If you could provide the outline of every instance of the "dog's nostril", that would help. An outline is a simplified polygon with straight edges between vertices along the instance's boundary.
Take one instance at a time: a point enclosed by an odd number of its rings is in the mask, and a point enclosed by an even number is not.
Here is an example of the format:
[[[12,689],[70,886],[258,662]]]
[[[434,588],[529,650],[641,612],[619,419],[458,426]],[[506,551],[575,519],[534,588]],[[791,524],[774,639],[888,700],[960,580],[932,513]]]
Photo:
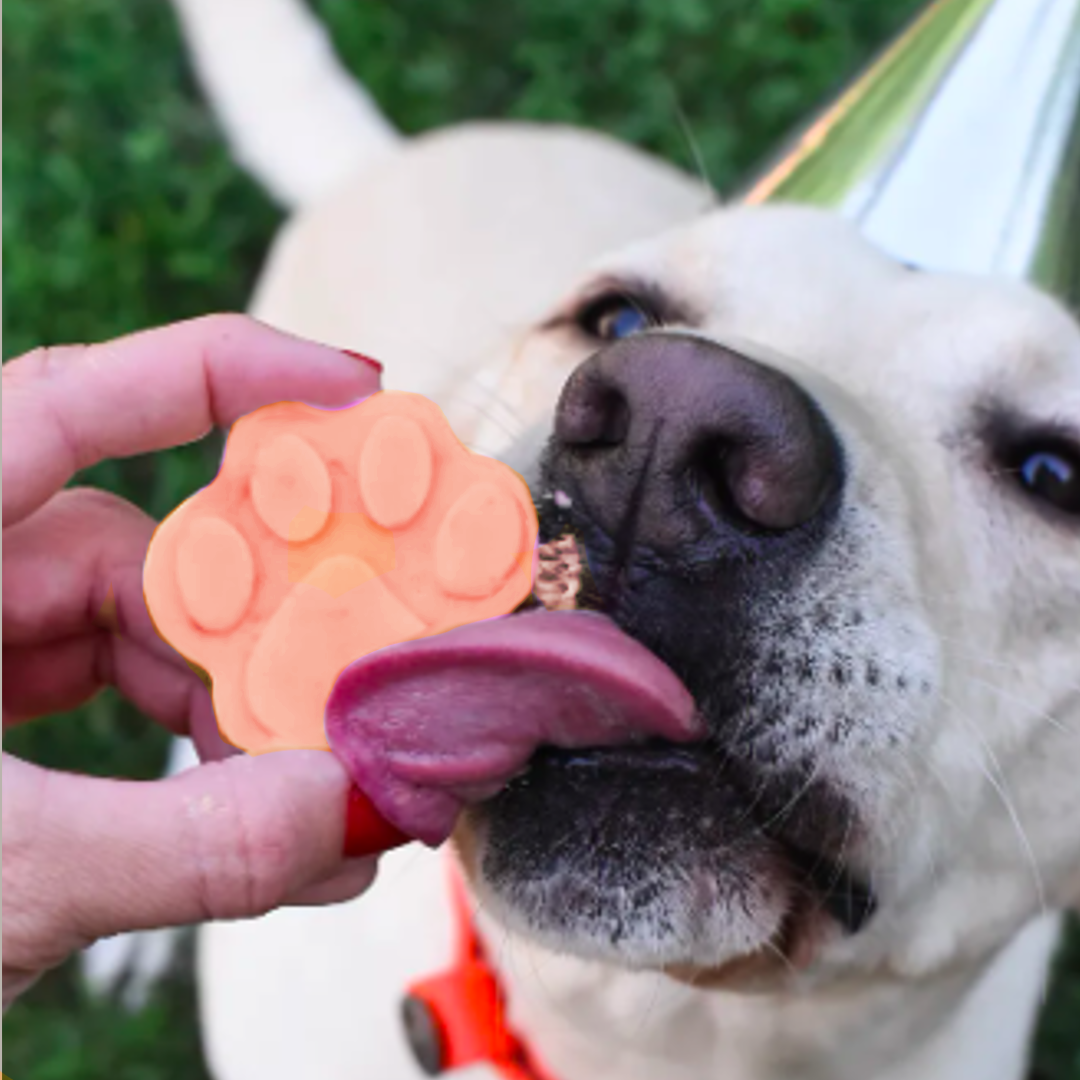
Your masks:
[[[785,447],[786,453],[764,456],[752,448],[741,449],[728,458],[727,475],[733,501],[743,518],[761,527],[776,530],[791,529],[814,519],[836,491],[839,483],[839,472],[820,449],[827,444],[822,443],[802,449],[795,447]]]
[[[764,455],[753,446],[739,445],[728,439],[713,439],[700,445],[690,457],[687,479],[706,507],[726,520],[752,528],[768,530],[786,530],[812,519],[825,503],[834,486],[825,472],[817,479],[798,476],[772,453]]]
[[[626,438],[630,424],[630,406],[624,394],[613,386],[596,381],[581,379],[574,385],[569,385],[556,418],[556,436],[563,444],[580,448],[617,446]]]
[[[742,517],[742,512],[732,494],[729,476],[729,460],[732,448],[726,440],[712,440],[697,447],[690,459],[687,471],[687,478],[691,487],[706,506],[715,513],[725,518],[735,515]]]

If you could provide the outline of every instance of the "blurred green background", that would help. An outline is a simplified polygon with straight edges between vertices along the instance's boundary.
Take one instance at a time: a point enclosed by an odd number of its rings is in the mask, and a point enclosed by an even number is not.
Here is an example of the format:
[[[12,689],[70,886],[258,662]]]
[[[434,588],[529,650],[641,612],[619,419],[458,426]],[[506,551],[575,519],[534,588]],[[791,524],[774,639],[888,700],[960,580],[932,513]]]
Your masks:
[[[3,6],[4,358],[39,344],[96,340],[213,310],[242,308],[280,214],[230,161],[186,65],[172,12],[165,0],[8,0]],[[819,99],[851,73],[920,5],[912,0],[316,0],[341,54],[403,130],[411,132],[475,116],[555,120],[598,127],[696,170],[696,154],[721,192]],[[71,963],[43,980],[4,1020],[4,1071],[15,1080],[197,1080],[205,1075],[199,1060],[189,976],[179,971],[140,1015],[128,1016],[116,1003],[89,1001]],[[10,733],[4,747],[54,767],[137,777],[155,776],[165,763],[166,737],[112,697],[104,694],[76,716],[51,718]],[[123,493],[159,517],[212,476],[217,451],[205,445],[98,467],[89,479]],[[1080,1080],[1080,934],[1074,933],[1050,996],[1037,1051],[1039,1075],[1047,1080]]]

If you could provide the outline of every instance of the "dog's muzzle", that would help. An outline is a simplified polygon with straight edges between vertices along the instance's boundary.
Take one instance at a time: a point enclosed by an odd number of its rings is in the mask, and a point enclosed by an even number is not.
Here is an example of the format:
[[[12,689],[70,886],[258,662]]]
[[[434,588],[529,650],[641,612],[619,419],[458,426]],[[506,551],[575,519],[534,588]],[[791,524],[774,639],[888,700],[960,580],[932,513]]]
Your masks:
[[[784,668],[793,606],[808,572],[832,548],[843,506],[846,472],[841,444],[816,401],[787,374],[722,345],[685,333],[645,332],[610,345],[580,365],[562,390],[536,496],[544,551],[551,549],[550,577],[573,570],[576,606],[599,611],[665,663],[688,688],[703,723],[703,738],[693,746],[635,745],[622,749],[540,750],[523,774],[469,817],[485,838],[481,869],[490,887],[539,933],[550,934],[562,946],[653,965],[744,954],[769,941],[807,940],[817,904],[851,933],[862,928],[876,900],[845,867],[845,856],[860,833],[859,815],[841,791],[816,776],[812,757],[796,754],[781,733],[810,707],[799,698],[807,683]],[[783,704],[769,704],[783,690]]]

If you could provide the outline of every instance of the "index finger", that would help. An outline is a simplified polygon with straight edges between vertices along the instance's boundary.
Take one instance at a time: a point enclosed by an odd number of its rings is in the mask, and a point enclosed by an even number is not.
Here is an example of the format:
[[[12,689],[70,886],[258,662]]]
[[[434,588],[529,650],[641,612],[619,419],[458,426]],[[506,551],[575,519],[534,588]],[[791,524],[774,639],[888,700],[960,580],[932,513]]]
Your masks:
[[[4,365],[2,403],[3,521],[8,526],[34,511],[79,470],[105,458],[129,456],[186,443],[204,436],[214,426],[227,426],[249,411],[278,401],[295,400],[322,406],[345,406],[379,389],[379,368],[337,350],[286,335],[241,315],[213,315],[99,344],[39,349]]]

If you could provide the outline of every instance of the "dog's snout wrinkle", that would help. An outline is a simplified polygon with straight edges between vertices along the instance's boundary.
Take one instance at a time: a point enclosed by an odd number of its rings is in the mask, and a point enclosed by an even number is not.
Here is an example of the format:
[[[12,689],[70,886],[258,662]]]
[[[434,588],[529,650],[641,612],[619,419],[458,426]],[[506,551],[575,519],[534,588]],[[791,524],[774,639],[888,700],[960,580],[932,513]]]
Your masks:
[[[554,447],[559,464],[580,491],[600,526],[612,536],[618,535],[632,506],[639,543],[662,552],[686,546],[705,534],[728,530],[784,532],[809,523],[821,514],[842,483],[842,453],[831,428],[811,398],[788,376],[720,345],[684,334],[639,334],[600,351],[579,367],[565,387],[556,412]]]
[[[641,463],[636,481],[630,491],[622,518],[613,536],[614,544],[613,556],[604,586],[600,591],[608,607],[615,606],[623,590],[625,576],[636,542],[639,518],[642,511],[649,470],[656,452],[662,421],[657,421],[650,434],[645,456]]]

